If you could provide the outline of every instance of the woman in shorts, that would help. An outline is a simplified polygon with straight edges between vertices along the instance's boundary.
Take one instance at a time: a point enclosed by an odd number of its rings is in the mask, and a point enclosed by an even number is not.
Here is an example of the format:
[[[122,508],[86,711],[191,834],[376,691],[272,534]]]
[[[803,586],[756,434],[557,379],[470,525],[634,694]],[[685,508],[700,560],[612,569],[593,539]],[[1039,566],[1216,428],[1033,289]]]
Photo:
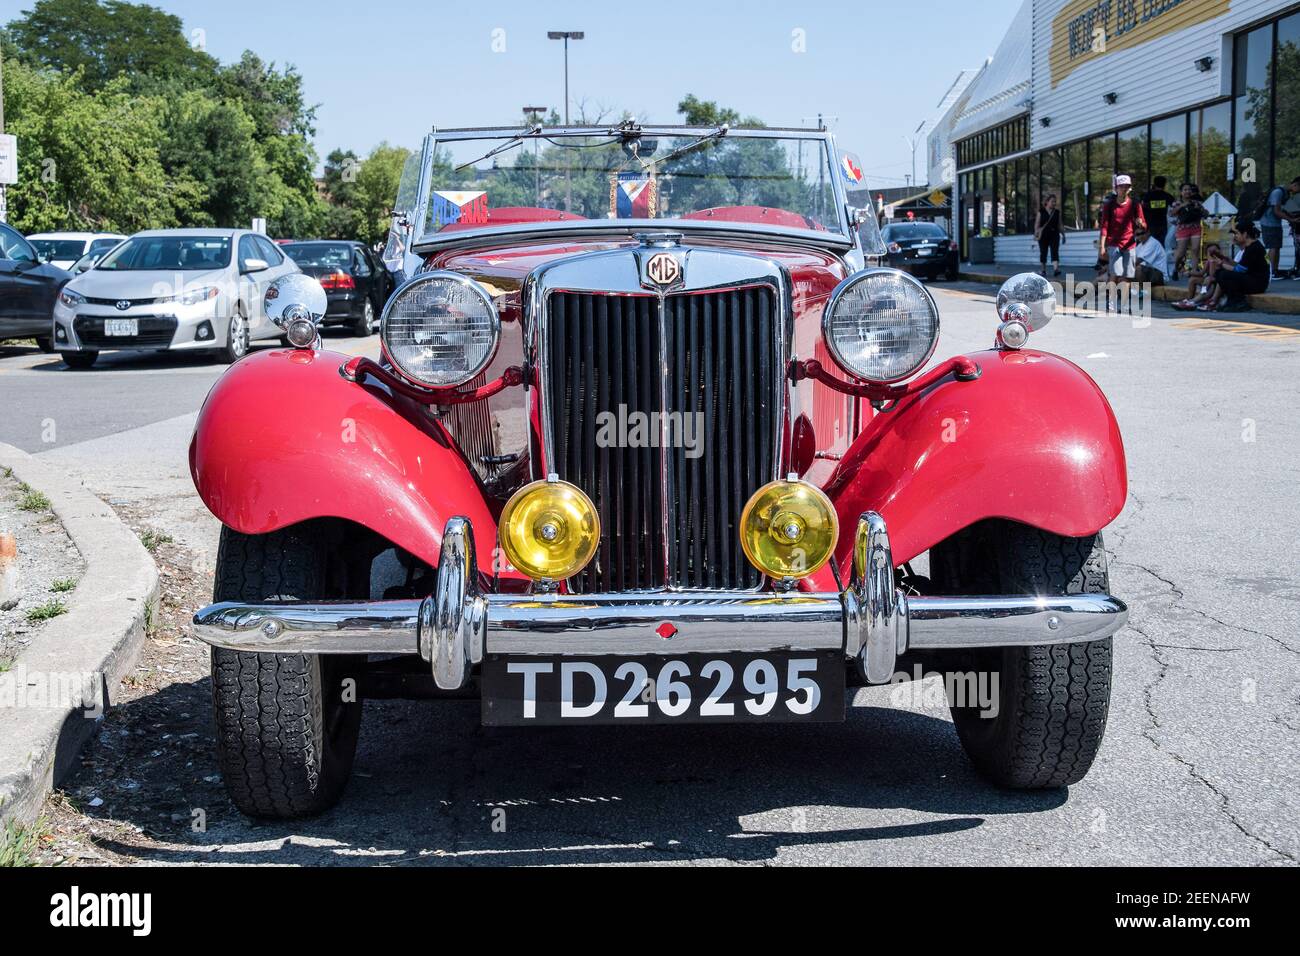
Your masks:
[[[1179,199],[1169,208],[1175,219],[1175,246],[1172,279],[1176,280],[1183,267],[1185,258],[1190,250],[1193,263],[1200,262],[1200,245],[1203,231],[1202,222],[1208,215],[1201,201],[1199,190],[1195,184],[1185,182],[1181,185]]]

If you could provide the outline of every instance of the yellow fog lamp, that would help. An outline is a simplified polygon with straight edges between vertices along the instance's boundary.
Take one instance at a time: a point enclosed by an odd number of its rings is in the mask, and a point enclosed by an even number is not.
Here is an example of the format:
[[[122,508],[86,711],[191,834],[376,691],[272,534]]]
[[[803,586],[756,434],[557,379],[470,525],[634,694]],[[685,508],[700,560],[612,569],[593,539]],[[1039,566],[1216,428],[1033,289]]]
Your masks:
[[[830,501],[821,490],[804,481],[789,479],[774,481],[760,488],[749,500],[742,513],[740,528],[741,545],[749,561],[763,573],[775,579],[802,578],[820,569],[831,558],[838,536],[838,519]]]
[[[519,489],[506,504],[499,522],[500,544],[510,565],[535,580],[559,581],[569,578],[583,569],[594,556],[600,539],[600,521],[595,507],[590,498],[577,487],[553,477],[533,482]]]

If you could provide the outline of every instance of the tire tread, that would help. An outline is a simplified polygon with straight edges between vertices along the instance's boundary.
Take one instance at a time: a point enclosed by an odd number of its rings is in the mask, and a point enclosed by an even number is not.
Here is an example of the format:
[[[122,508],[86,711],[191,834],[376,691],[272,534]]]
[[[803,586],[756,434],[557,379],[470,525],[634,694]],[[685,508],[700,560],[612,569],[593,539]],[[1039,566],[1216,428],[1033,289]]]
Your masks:
[[[1107,721],[1112,673],[1112,643],[1109,638],[1090,642],[997,649],[967,659],[1000,672],[1001,713],[992,726],[972,708],[952,707],[959,738],[978,770],[999,785],[1020,789],[1056,788],[1076,783],[1086,775],[1098,752]],[[1102,593],[1108,590],[1108,575],[1100,534],[1072,539],[1022,525],[1003,523],[990,533],[1002,594],[1058,594]]]
[[[249,816],[279,818],[297,817],[321,812],[338,799],[350,768],[351,749],[335,757],[343,766],[326,766],[325,687],[322,659],[312,655],[253,653],[212,648],[213,697],[219,760],[226,786],[236,806]],[[253,536],[222,528],[213,600],[310,599],[324,597],[320,542],[300,528]]]

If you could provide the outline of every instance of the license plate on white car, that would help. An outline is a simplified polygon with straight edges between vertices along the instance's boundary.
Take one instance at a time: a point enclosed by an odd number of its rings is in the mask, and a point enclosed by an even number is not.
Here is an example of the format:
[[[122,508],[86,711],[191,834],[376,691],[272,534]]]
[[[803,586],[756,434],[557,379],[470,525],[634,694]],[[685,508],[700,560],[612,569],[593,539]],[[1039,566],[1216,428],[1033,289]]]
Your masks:
[[[112,337],[130,337],[138,335],[138,319],[105,319],[104,324],[104,335]]]
[[[482,722],[491,725],[630,724],[843,721],[845,709],[845,665],[842,650],[797,652],[693,654],[670,656],[595,656],[585,657],[486,655],[482,669]]]

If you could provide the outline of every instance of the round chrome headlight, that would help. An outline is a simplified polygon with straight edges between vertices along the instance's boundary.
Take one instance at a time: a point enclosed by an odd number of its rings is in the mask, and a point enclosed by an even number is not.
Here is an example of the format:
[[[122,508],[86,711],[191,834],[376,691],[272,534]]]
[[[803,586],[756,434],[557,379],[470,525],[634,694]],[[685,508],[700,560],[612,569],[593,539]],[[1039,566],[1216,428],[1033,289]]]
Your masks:
[[[833,292],[823,314],[823,335],[834,359],[847,373],[869,382],[886,384],[899,381],[919,370],[931,356],[937,344],[939,329],[938,309],[923,284],[907,274],[892,269],[868,269],[853,274],[841,282]]]
[[[500,332],[499,319],[488,292],[473,280],[454,272],[436,271],[415,276],[398,289],[387,302],[381,317],[381,341],[388,357],[406,377],[432,388],[456,387],[471,380],[489,365],[496,351]]]

